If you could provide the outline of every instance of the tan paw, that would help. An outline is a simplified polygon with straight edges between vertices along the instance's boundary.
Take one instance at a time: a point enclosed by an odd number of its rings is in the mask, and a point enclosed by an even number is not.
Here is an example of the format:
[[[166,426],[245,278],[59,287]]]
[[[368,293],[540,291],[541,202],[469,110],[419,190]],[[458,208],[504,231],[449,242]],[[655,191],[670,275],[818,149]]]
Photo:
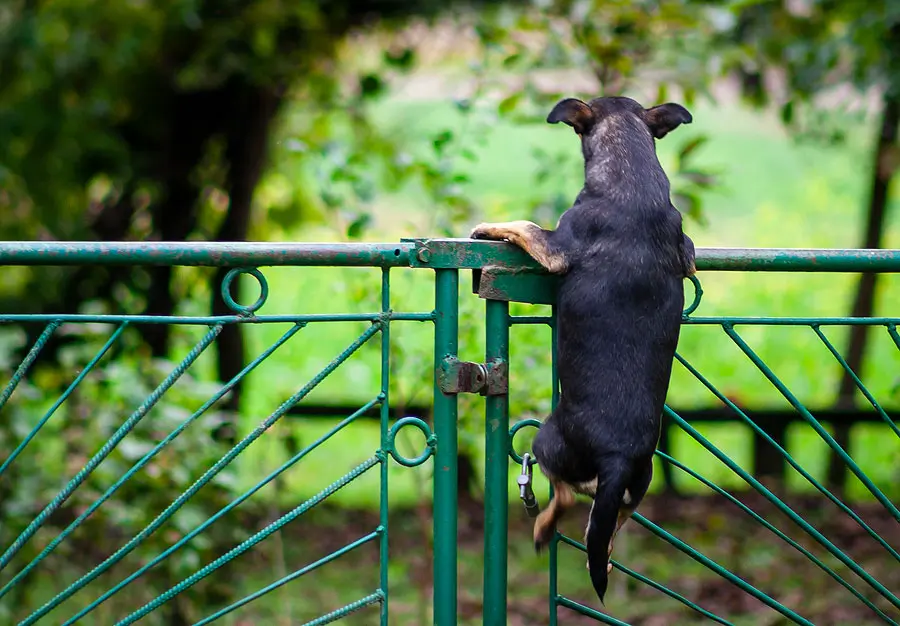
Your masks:
[[[555,528],[552,524],[544,523],[539,519],[537,523],[535,524],[533,538],[535,551],[539,553],[552,541],[555,533]]]
[[[468,238],[475,239],[494,239],[492,225],[488,223],[482,223],[473,228]]]

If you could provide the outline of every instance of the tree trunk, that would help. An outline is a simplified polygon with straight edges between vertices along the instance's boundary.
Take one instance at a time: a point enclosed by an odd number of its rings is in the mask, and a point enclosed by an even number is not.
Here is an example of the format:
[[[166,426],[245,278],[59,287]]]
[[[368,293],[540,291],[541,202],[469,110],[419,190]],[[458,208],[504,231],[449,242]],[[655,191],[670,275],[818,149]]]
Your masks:
[[[874,155],[872,181],[863,248],[881,248],[883,232],[890,188],[897,167],[898,131],[900,124],[900,95],[890,90],[884,97],[882,120]],[[875,309],[876,286],[878,274],[869,272],[861,275],[851,313],[852,317],[871,317]],[[845,358],[849,367],[860,376],[868,339],[868,326],[852,326]],[[836,404],[837,408],[852,408],[854,401],[856,386],[851,376],[844,372],[841,380]],[[846,476],[847,467],[836,454],[832,453],[829,460],[828,477],[829,485],[836,489],[842,489]],[[837,425],[834,436],[838,444],[846,450],[849,444],[850,425]]]
[[[231,103],[234,108],[228,118],[226,154],[229,169],[227,187],[229,198],[229,208],[216,236],[217,241],[246,241],[250,222],[253,194],[262,172],[268,146],[269,128],[282,100],[283,91],[245,86],[237,100]],[[225,326],[216,341],[218,354],[217,373],[220,381],[226,381],[238,374],[245,364],[245,351],[241,325],[231,324]],[[211,286],[212,300],[211,307],[213,315],[227,315],[233,313],[225,304],[220,295],[220,286],[229,268],[219,268],[213,276]],[[239,411],[242,385],[238,382],[221,407],[233,415]],[[224,423],[213,432],[214,439],[229,442],[232,446],[236,441],[236,430],[233,423]],[[239,284],[236,280],[231,286],[232,298],[243,305]]]
[[[184,241],[197,226],[199,189],[192,175],[203,157],[210,139],[220,131],[224,114],[222,102],[229,95],[223,88],[210,91],[172,94],[170,119],[158,166],[160,170],[165,195],[153,210],[154,233],[161,241]],[[171,289],[172,266],[149,268],[151,280],[144,315],[171,315],[176,304]],[[167,356],[171,327],[165,324],[148,324],[140,328],[155,357]]]

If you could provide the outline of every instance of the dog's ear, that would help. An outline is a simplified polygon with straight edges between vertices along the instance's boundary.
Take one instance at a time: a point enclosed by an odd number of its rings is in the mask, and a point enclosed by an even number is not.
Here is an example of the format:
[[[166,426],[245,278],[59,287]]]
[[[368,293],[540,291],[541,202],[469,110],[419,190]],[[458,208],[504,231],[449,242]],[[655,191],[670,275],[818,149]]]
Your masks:
[[[690,124],[692,121],[692,117],[689,111],[684,107],[675,103],[667,103],[645,110],[644,119],[654,137],[660,139],[673,130],[682,124]]]
[[[593,111],[589,105],[578,99],[572,98],[568,98],[558,102],[548,116],[546,122],[553,123],[563,122],[572,127],[578,135],[585,135],[595,123],[595,116]]]

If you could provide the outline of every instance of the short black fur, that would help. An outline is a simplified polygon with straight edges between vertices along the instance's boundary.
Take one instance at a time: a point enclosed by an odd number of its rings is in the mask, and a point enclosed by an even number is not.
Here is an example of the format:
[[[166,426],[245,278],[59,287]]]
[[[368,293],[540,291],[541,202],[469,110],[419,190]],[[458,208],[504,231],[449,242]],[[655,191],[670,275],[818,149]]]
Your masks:
[[[558,503],[551,502],[535,524],[535,543],[538,550],[551,538],[559,516],[575,497],[570,493],[564,503],[562,489],[594,497],[586,534],[589,574],[602,603],[607,588],[608,562],[615,533],[644,498],[652,473],[652,455],[659,439],[661,417],[679,335],[684,299],[683,279],[694,272],[694,246],[682,230],[682,216],[670,200],[670,183],[657,158],[654,138],[661,138],[680,124],[692,122],[690,113],[679,105],[670,103],[647,109],[628,97],[602,97],[586,103],[573,99],[562,100],[546,120],[570,124],[580,136],[585,164],[585,184],[571,208],[563,214],[554,232],[532,225],[509,234],[486,223],[474,229],[472,238],[507,238],[528,250],[540,250],[543,256],[532,254],[549,268],[548,257],[564,268],[558,299],[558,368],[562,394],[558,405],[539,430],[532,447],[540,468],[554,484]]]

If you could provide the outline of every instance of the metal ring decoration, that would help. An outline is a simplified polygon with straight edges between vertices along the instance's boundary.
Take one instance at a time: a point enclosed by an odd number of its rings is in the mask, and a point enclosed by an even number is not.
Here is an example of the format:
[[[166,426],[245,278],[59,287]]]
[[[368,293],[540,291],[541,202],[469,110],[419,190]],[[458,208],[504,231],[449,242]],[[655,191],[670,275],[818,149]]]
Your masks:
[[[703,293],[702,287],[700,282],[695,275],[692,275],[687,277],[689,281],[693,284],[695,293],[693,301],[688,308],[683,311],[683,317],[687,317],[695,311],[699,307]]]
[[[524,461],[523,456],[517,453],[514,446],[514,437],[522,428],[530,426],[540,429],[542,423],[539,419],[530,418],[528,419],[522,420],[513,425],[509,432],[509,455],[516,463],[521,465]],[[537,460],[531,454],[528,462],[531,465],[536,464]]]
[[[221,286],[221,295],[226,305],[235,312],[241,315],[251,315],[264,305],[268,296],[268,285],[266,280],[262,273],[256,268],[236,268],[230,270],[223,279]],[[231,286],[234,279],[241,274],[245,274],[253,276],[259,284],[260,290],[260,295],[256,302],[248,306],[241,305],[234,300],[231,294]]]
[[[387,444],[389,453],[397,463],[406,467],[414,467],[422,464],[433,454],[436,443],[436,438],[427,423],[416,417],[405,417],[400,419],[393,425],[389,431]],[[395,439],[398,431],[409,424],[419,429],[425,437],[426,441],[426,446],[424,451],[418,456],[410,459],[397,452],[395,444]]]

